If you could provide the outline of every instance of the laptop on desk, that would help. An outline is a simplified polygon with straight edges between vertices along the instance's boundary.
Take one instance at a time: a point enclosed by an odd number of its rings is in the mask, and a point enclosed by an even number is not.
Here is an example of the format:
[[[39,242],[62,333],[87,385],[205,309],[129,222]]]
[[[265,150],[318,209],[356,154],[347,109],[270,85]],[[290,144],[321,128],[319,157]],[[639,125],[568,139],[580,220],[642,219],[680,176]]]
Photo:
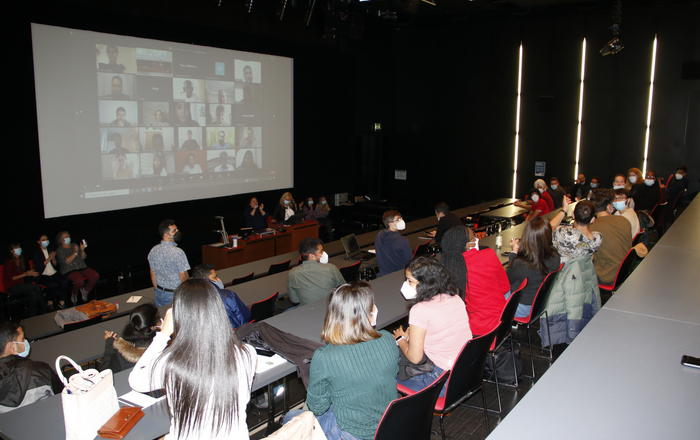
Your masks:
[[[363,251],[361,250],[358,242],[354,233],[347,236],[341,238],[341,242],[343,246],[346,253],[348,259],[354,259],[364,261],[370,260],[376,256],[374,253]]]

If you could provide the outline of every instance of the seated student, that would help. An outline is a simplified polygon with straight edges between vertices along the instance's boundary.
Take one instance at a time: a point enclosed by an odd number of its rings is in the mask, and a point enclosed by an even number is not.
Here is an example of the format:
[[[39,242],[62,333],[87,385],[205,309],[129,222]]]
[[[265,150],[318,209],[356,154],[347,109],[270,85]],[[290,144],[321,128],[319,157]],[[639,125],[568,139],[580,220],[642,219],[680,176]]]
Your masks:
[[[264,204],[258,202],[257,197],[252,197],[249,202],[249,206],[244,210],[244,215],[246,222],[246,227],[251,228],[255,231],[265,229],[267,228],[267,219],[270,215],[264,211]]]
[[[595,216],[595,206],[593,202],[586,200],[578,202],[574,210],[574,226],[560,225],[564,218],[566,218],[569,202],[566,196],[561,210],[555,217],[550,220],[550,224],[553,230],[552,237],[553,244],[560,256],[560,263],[565,263],[570,260],[585,255],[593,255],[599,248],[603,239],[602,235],[598,232],[592,232],[589,227]]]
[[[120,336],[110,331],[105,331],[105,350],[98,371],[109,369],[116,373],[133,367],[151,343],[156,333],[162,324],[162,320],[156,306],[152,303],[145,303],[133,309],[129,316],[129,321],[125,326]]]
[[[614,190],[614,197],[613,206],[615,210],[615,215],[620,215],[626,218],[631,223],[631,234],[633,239],[640,230],[640,223],[638,215],[630,205],[632,200],[631,197],[631,192],[623,187],[623,188]]]
[[[90,293],[99,280],[99,274],[95,271],[87,266],[84,260],[88,257],[84,249],[88,246],[83,243],[79,245],[75,243],[71,244],[71,239],[70,234],[66,231],[62,231],[57,234],[56,240],[57,244],[57,259],[59,264],[61,275],[68,279],[74,284],[71,293],[71,301],[75,306],[77,303],[77,294],[81,293],[83,302],[87,302],[89,293]]]
[[[303,220],[316,221],[317,212],[314,208],[314,201],[312,197],[308,197],[306,201],[301,208],[302,213],[306,214]]]
[[[405,271],[406,280],[401,289],[405,296],[414,297],[409,313],[409,328],[405,331],[402,326],[393,332],[396,342],[406,359],[414,364],[420,363],[424,355],[434,363],[434,369],[430,372],[414,376],[406,380],[398,380],[401,384],[415,391],[420,391],[435,381],[444,371],[452,368],[457,357],[468,340],[472,338],[467,312],[464,303],[459,296],[459,290],[448,269],[432,258],[423,256],[411,260],[406,266]],[[439,395],[444,396],[445,387]]]
[[[633,197],[638,185],[643,184],[644,176],[641,170],[633,167],[628,170],[628,179],[625,188],[632,191]]]
[[[234,292],[224,288],[224,284],[218,276],[213,265],[209,264],[200,264],[193,269],[193,278],[208,279],[217,289],[220,295],[233,330],[246,323],[250,322],[251,312]]]
[[[586,199],[591,189],[590,185],[586,182],[586,178],[584,174],[580,173],[577,179],[571,189],[570,198],[577,201],[579,200]]]
[[[516,311],[515,317],[525,317],[529,315],[536,293],[547,274],[558,269],[560,265],[560,256],[552,243],[552,229],[549,221],[540,217],[527,223],[523,231],[522,240],[516,239],[511,240],[512,250],[506,270],[510,284],[510,292],[517,290],[525,278],[529,279],[527,285],[523,290],[521,301]]]
[[[50,247],[50,241],[46,235],[40,235],[37,243],[38,245],[33,254],[34,270],[38,275],[34,278],[34,282],[45,287],[47,300],[49,307],[52,301],[55,309],[63,308],[65,301],[71,290],[71,283],[58,272],[57,267],[58,263],[56,257],[56,253],[55,248]]]
[[[54,371],[46,363],[31,360],[27,358],[31,346],[24,336],[24,332],[19,323],[12,321],[1,321],[0,326],[0,348],[2,352],[0,356],[0,413],[8,412],[61,392],[63,385]]]
[[[688,169],[685,165],[680,165],[675,169],[675,174],[669,177],[666,185],[665,185],[667,205],[666,206],[664,220],[667,227],[671,225],[675,220],[674,205],[678,199],[679,196],[688,188],[689,182],[689,178],[687,177]]]
[[[343,276],[335,265],[328,263],[328,255],[324,250],[320,239],[312,237],[306,237],[301,240],[298,248],[302,263],[289,271],[287,283],[288,294],[291,301],[302,306],[323,298],[327,297],[331,291],[341,284],[345,283]]]
[[[274,207],[271,223],[281,223],[285,221],[295,214],[296,204],[290,192],[285,192],[281,197],[278,204]]]
[[[558,209],[561,208],[563,197],[566,196],[566,192],[560,185],[558,177],[550,177],[550,186],[546,192],[552,197],[554,209]]]
[[[374,303],[374,295],[368,282],[357,281],[341,285],[330,294],[324,328],[321,337],[326,345],[316,350],[312,358],[309,383],[306,402],[309,408],[317,417],[327,439],[372,439],[386,408],[396,395],[399,353],[393,337],[385,330],[377,331],[373,328],[376,324],[378,311]],[[284,424],[303,411],[298,410],[287,413],[284,418]]]
[[[441,202],[435,205],[435,214],[438,220],[438,225],[436,231],[425,234],[434,238],[436,243],[440,243],[445,233],[450,229],[457,226],[464,226],[460,218],[450,212],[449,206],[445,202]]]
[[[469,318],[470,329],[474,337],[486,334],[498,325],[506,302],[505,295],[510,291],[510,283],[498,256],[492,249],[479,249],[479,240],[472,229],[462,225],[450,229],[443,238],[442,243],[441,263],[451,270],[457,277],[457,284],[465,293],[466,308]]]
[[[402,236],[399,231],[405,230],[405,224],[399,212],[395,210],[391,210],[384,213],[382,219],[385,228],[378,233],[375,239],[375,247],[380,277],[404,268],[407,263],[412,259],[413,253],[411,249],[407,238]]]
[[[598,189],[593,192],[592,202],[594,202],[597,216],[595,222],[591,224],[590,229],[601,233],[603,237],[603,241],[599,249],[594,255],[594,264],[600,283],[609,284],[613,283],[618,269],[622,261],[631,247],[632,239],[629,221],[621,216],[611,215],[614,209],[612,203],[614,199],[614,191],[607,189]]]
[[[657,204],[661,202],[662,194],[661,188],[657,180],[656,171],[648,170],[645,178],[643,184],[637,185],[632,192],[632,196],[635,202],[635,211],[645,210],[651,214],[651,212]]]
[[[547,191],[547,185],[543,179],[537,179],[534,183],[534,187],[538,190],[540,194],[540,198],[545,202],[550,213],[554,208],[554,202],[552,197]]]
[[[527,200],[523,202],[519,201],[514,202],[514,206],[525,208],[529,207],[530,211],[525,218],[525,222],[529,222],[533,219],[550,212],[548,204],[545,202],[544,198],[542,198],[539,190],[533,187],[528,193],[529,201]]]
[[[34,270],[28,270],[19,243],[10,243],[8,258],[5,262],[3,268],[3,281],[7,295],[12,298],[21,298],[29,310],[30,316],[34,316],[40,313],[44,313],[50,311],[39,286],[35,284],[24,282],[29,277],[38,277],[39,273]]]
[[[325,237],[327,242],[333,241],[333,232],[332,221],[329,215],[330,215],[331,207],[326,199],[325,195],[319,196],[319,203],[317,203],[315,208],[316,212],[316,220],[321,225],[325,227]],[[324,232],[322,228],[320,232]]]
[[[246,408],[248,404],[257,361],[255,349],[251,346],[238,341],[232,328],[228,324],[228,319],[219,295],[211,282],[199,279],[188,279],[174,291],[173,306],[166,314],[161,329],[129,375],[129,384],[134,391],[145,392],[165,388],[171,419],[169,432],[165,439],[247,439],[249,435],[246,419]],[[170,339],[175,331],[177,336]]]

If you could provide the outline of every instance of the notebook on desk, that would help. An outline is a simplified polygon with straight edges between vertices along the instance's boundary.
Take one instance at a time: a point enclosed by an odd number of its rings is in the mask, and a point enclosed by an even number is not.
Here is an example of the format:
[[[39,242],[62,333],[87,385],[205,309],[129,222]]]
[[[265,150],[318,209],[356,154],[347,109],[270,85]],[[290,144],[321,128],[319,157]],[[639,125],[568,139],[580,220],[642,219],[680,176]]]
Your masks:
[[[343,246],[346,253],[348,259],[355,259],[363,261],[367,261],[375,257],[375,254],[361,250],[358,242],[354,233],[349,235],[341,238],[341,242]]]

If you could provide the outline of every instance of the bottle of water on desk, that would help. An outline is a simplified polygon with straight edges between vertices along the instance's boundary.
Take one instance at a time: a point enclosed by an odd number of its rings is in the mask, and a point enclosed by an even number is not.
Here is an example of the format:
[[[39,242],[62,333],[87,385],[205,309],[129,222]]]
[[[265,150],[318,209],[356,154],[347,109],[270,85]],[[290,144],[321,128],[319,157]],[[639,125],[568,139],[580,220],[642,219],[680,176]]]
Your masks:
[[[496,248],[499,249],[502,247],[503,238],[502,235],[502,228],[500,223],[499,222],[498,229],[498,233],[496,239]]]

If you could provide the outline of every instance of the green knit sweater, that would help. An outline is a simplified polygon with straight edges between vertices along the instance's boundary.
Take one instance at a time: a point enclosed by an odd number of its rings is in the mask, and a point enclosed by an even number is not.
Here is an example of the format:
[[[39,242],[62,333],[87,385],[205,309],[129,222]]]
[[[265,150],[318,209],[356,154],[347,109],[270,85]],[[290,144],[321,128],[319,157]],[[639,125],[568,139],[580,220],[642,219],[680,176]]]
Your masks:
[[[309,409],[319,416],[326,412],[332,403],[338,426],[343,430],[361,439],[372,439],[383,414],[389,403],[397,397],[396,385],[397,381],[399,353],[393,336],[386,331],[380,331],[381,337],[377,339],[352,345],[335,345],[329,344],[316,350],[312,359],[310,373],[310,382],[307,392],[307,402]]]

